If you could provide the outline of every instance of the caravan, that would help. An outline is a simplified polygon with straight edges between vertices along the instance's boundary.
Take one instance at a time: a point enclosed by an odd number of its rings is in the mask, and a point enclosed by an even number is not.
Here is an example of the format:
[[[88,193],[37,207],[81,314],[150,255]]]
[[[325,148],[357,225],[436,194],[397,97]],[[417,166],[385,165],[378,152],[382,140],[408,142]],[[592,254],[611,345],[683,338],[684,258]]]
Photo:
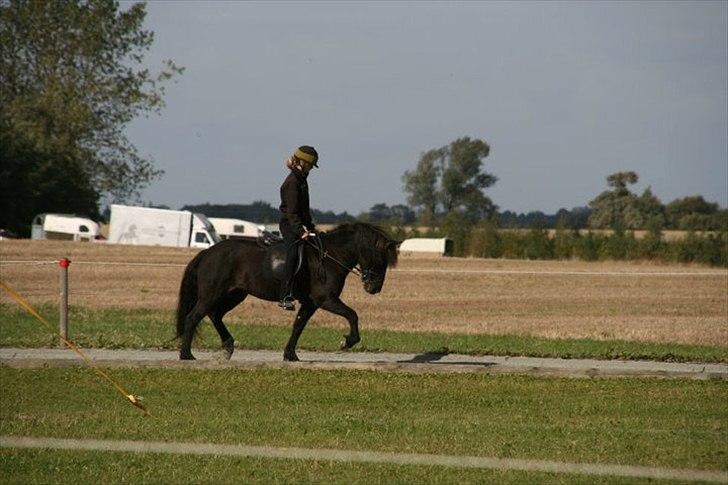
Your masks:
[[[100,238],[100,229],[99,224],[90,219],[67,214],[39,214],[33,219],[31,227],[31,239],[38,239],[69,240],[76,241],[93,241]]]
[[[218,218],[210,217],[209,219],[221,239],[256,239],[264,234],[264,227],[249,221],[231,218]]]

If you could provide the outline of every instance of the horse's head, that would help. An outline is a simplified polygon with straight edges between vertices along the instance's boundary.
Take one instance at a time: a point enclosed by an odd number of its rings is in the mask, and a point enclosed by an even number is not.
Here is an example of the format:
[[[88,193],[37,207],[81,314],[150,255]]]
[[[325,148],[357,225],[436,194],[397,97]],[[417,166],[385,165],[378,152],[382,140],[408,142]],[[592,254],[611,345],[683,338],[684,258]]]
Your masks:
[[[362,281],[365,291],[371,294],[379,293],[383,286],[386,274],[387,268],[397,266],[399,241],[394,240],[380,227],[365,223],[354,223],[354,229],[356,246],[358,254],[358,263],[361,268],[362,276]]]

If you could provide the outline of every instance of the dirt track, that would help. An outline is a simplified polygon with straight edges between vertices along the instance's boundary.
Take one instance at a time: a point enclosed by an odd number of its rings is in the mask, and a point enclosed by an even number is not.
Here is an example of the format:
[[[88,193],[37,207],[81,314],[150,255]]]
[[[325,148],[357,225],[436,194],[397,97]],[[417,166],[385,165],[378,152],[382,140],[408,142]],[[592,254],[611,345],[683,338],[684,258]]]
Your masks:
[[[514,374],[540,376],[573,377],[648,377],[728,380],[728,364],[673,363],[642,361],[605,361],[582,359],[558,359],[488,356],[475,356],[451,354],[404,354],[351,352],[333,353],[299,351],[300,363],[283,362],[281,352],[237,350],[231,360],[223,360],[219,352],[197,352],[197,361],[178,361],[176,352],[148,350],[113,350],[91,349],[84,351],[97,365],[107,367],[143,367],[215,369],[222,368],[255,368],[371,370],[389,372],[424,373],[459,373]],[[83,360],[73,351],[61,349],[24,349],[0,348],[0,364],[16,367],[55,367],[84,365]]]

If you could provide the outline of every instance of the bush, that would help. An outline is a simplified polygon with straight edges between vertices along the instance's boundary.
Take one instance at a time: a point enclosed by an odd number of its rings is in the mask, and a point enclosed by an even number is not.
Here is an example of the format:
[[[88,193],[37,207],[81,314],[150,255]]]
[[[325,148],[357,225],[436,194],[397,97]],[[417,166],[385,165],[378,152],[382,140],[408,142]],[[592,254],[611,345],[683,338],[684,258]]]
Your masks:
[[[555,259],[571,259],[574,255],[576,249],[577,241],[579,234],[578,230],[568,231],[562,227],[558,227],[555,233],[553,243],[553,255]]]
[[[472,230],[466,245],[466,254],[470,256],[486,258],[498,258],[502,257],[503,253],[501,245],[501,237],[498,231],[498,227],[495,221],[489,220],[481,223]]]
[[[468,222],[464,215],[454,211],[448,214],[443,224],[442,230],[453,242],[453,256],[466,256],[466,244],[469,238],[472,226]]]
[[[575,246],[573,252],[574,255],[579,259],[586,261],[594,261],[598,259],[601,245],[601,237],[594,235],[590,230],[586,236],[580,236],[574,239]]]
[[[524,256],[528,259],[554,259],[554,247],[553,242],[549,237],[547,231],[543,229],[535,227],[529,231],[525,239]]]

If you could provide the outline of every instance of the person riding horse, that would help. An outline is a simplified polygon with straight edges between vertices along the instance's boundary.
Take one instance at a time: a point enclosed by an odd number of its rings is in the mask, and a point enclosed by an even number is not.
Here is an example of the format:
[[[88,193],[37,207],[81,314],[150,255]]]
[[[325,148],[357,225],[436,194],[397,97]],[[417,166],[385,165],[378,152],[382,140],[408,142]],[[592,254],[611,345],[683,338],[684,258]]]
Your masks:
[[[304,145],[297,148],[286,164],[290,171],[280,188],[281,205],[280,203],[281,218],[279,225],[286,249],[285,268],[285,276],[281,282],[279,306],[286,310],[295,310],[293,291],[293,281],[298,261],[298,245],[301,241],[305,241],[315,233],[315,227],[310,212],[310,204],[307,180],[308,175],[313,167],[318,167],[318,153],[313,147]]]
[[[279,301],[283,307],[293,309],[293,294],[300,305],[283,355],[284,361],[297,361],[296,348],[300,336],[311,317],[319,308],[347,319],[349,330],[341,344],[341,349],[350,349],[360,341],[358,314],[340,299],[348,274],[359,274],[364,291],[373,295],[382,291],[387,271],[397,263],[399,241],[392,239],[383,228],[363,222],[345,223],[328,232],[315,234],[319,251],[304,251],[302,263],[315,278],[297,278],[295,292],[292,283],[297,264],[298,250],[312,235],[315,228],[311,218],[306,178],[312,167],[317,166],[318,155],[313,147],[303,146],[296,150],[288,162],[291,172],[281,187],[281,231],[287,246],[267,247],[251,240],[226,239],[200,252],[187,264],[180,284],[176,318],[176,334],[180,341],[180,360],[193,360],[192,343],[197,327],[205,316],[209,317],[220,337],[225,358],[229,359],[234,351],[234,340],[222,318],[249,296],[272,302]],[[282,283],[277,269],[281,249],[287,250],[286,264],[287,274]]]

